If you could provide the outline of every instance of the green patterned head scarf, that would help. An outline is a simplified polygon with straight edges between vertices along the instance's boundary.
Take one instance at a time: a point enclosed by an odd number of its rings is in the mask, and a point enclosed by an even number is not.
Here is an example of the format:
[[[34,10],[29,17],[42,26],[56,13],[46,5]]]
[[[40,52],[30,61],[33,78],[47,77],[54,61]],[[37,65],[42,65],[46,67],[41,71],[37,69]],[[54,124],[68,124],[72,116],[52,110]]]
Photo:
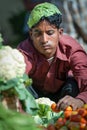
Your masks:
[[[39,22],[42,17],[47,17],[51,16],[55,14],[61,14],[61,13],[57,7],[53,4],[46,2],[39,4],[35,6],[33,10],[32,10],[27,23],[29,27],[30,28],[31,28],[36,24]]]

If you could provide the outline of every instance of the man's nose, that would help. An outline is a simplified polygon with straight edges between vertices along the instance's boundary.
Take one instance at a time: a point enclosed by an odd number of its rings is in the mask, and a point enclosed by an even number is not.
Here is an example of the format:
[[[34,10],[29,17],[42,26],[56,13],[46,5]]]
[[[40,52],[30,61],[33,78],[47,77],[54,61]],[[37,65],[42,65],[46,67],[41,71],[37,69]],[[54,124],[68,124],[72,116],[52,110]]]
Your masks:
[[[43,34],[41,38],[41,42],[43,43],[47,43],[48,42],[48,38],[46,34]]]

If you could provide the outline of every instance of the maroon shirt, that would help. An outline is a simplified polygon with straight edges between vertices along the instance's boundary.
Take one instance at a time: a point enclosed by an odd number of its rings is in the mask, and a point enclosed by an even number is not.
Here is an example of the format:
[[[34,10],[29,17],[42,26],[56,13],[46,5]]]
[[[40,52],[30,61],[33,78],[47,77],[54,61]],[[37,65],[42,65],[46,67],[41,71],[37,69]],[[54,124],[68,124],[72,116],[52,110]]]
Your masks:
[[[49,63],[45,57],[38,52],[33,46],[33,43],[28,39],[22,42],[18,47],[23,54],[25,58],[26,66],[26,72],[33,80],[34,85],[40,90],[45,92],[49,92],[53,93],[57,92],[66,80],[67,77],[73,75],[74,77],[77,81],[80,92],[77,97],[78,98],[82,99],[86,104],[87,102],[87,55],[83,49],[76,40],[75,40],[71,37],[67,35],[62,35],[57,48],[56,55],[50,66]]]

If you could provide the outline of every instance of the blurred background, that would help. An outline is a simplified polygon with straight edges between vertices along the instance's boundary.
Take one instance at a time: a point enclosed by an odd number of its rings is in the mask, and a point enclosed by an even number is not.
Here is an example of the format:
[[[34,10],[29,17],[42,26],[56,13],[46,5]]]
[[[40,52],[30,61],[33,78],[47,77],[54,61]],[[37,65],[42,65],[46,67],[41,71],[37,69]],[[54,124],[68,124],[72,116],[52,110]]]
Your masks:
[[[28,37],[28,33],[27,20],[29,16],[30,12],[36,4],[47,1],[53,3],[59,8],[63,15],[63,22],[61,26],[62,27],[64,28],[64,33],[67,33],[73,37],[78,40],[79,44],[83,45],[82,46],[86,51],[87,53],[87,0],[4,0],[0,0],[0,34],[1,32],[4,39],[4,44],[9,45],[13,47],[16,47],[20,42]]]

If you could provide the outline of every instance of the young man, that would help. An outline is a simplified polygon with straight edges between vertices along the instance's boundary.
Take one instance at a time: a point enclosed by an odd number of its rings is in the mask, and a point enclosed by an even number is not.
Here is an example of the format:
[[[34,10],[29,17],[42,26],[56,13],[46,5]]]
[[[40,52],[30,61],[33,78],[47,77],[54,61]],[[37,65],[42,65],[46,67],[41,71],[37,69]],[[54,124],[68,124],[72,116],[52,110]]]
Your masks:
[[[63,34],[63,29],[59,27],[62,21],[62,15],[58,8],[54,5],[50,3],[44,2],[46,3],[39,4],[35,6],[31,13],[28,21],[28,25],[30,29],[29,32],[29,38],[21,43],[19,44],[18,48],[23,54],[25,58],[26,66],[26,73],[32,78],[33,82],[32,88],[38,95],[38,97],[48,97],[52,100],[56,101],[57,103],[58,109],[64,109],[68,106],[71,105],[73,108],[73,110],[77,109],[77,108],[82,106],[85,103],[87,103],[87,55],[77,41],[75,40],[71,37]]]

